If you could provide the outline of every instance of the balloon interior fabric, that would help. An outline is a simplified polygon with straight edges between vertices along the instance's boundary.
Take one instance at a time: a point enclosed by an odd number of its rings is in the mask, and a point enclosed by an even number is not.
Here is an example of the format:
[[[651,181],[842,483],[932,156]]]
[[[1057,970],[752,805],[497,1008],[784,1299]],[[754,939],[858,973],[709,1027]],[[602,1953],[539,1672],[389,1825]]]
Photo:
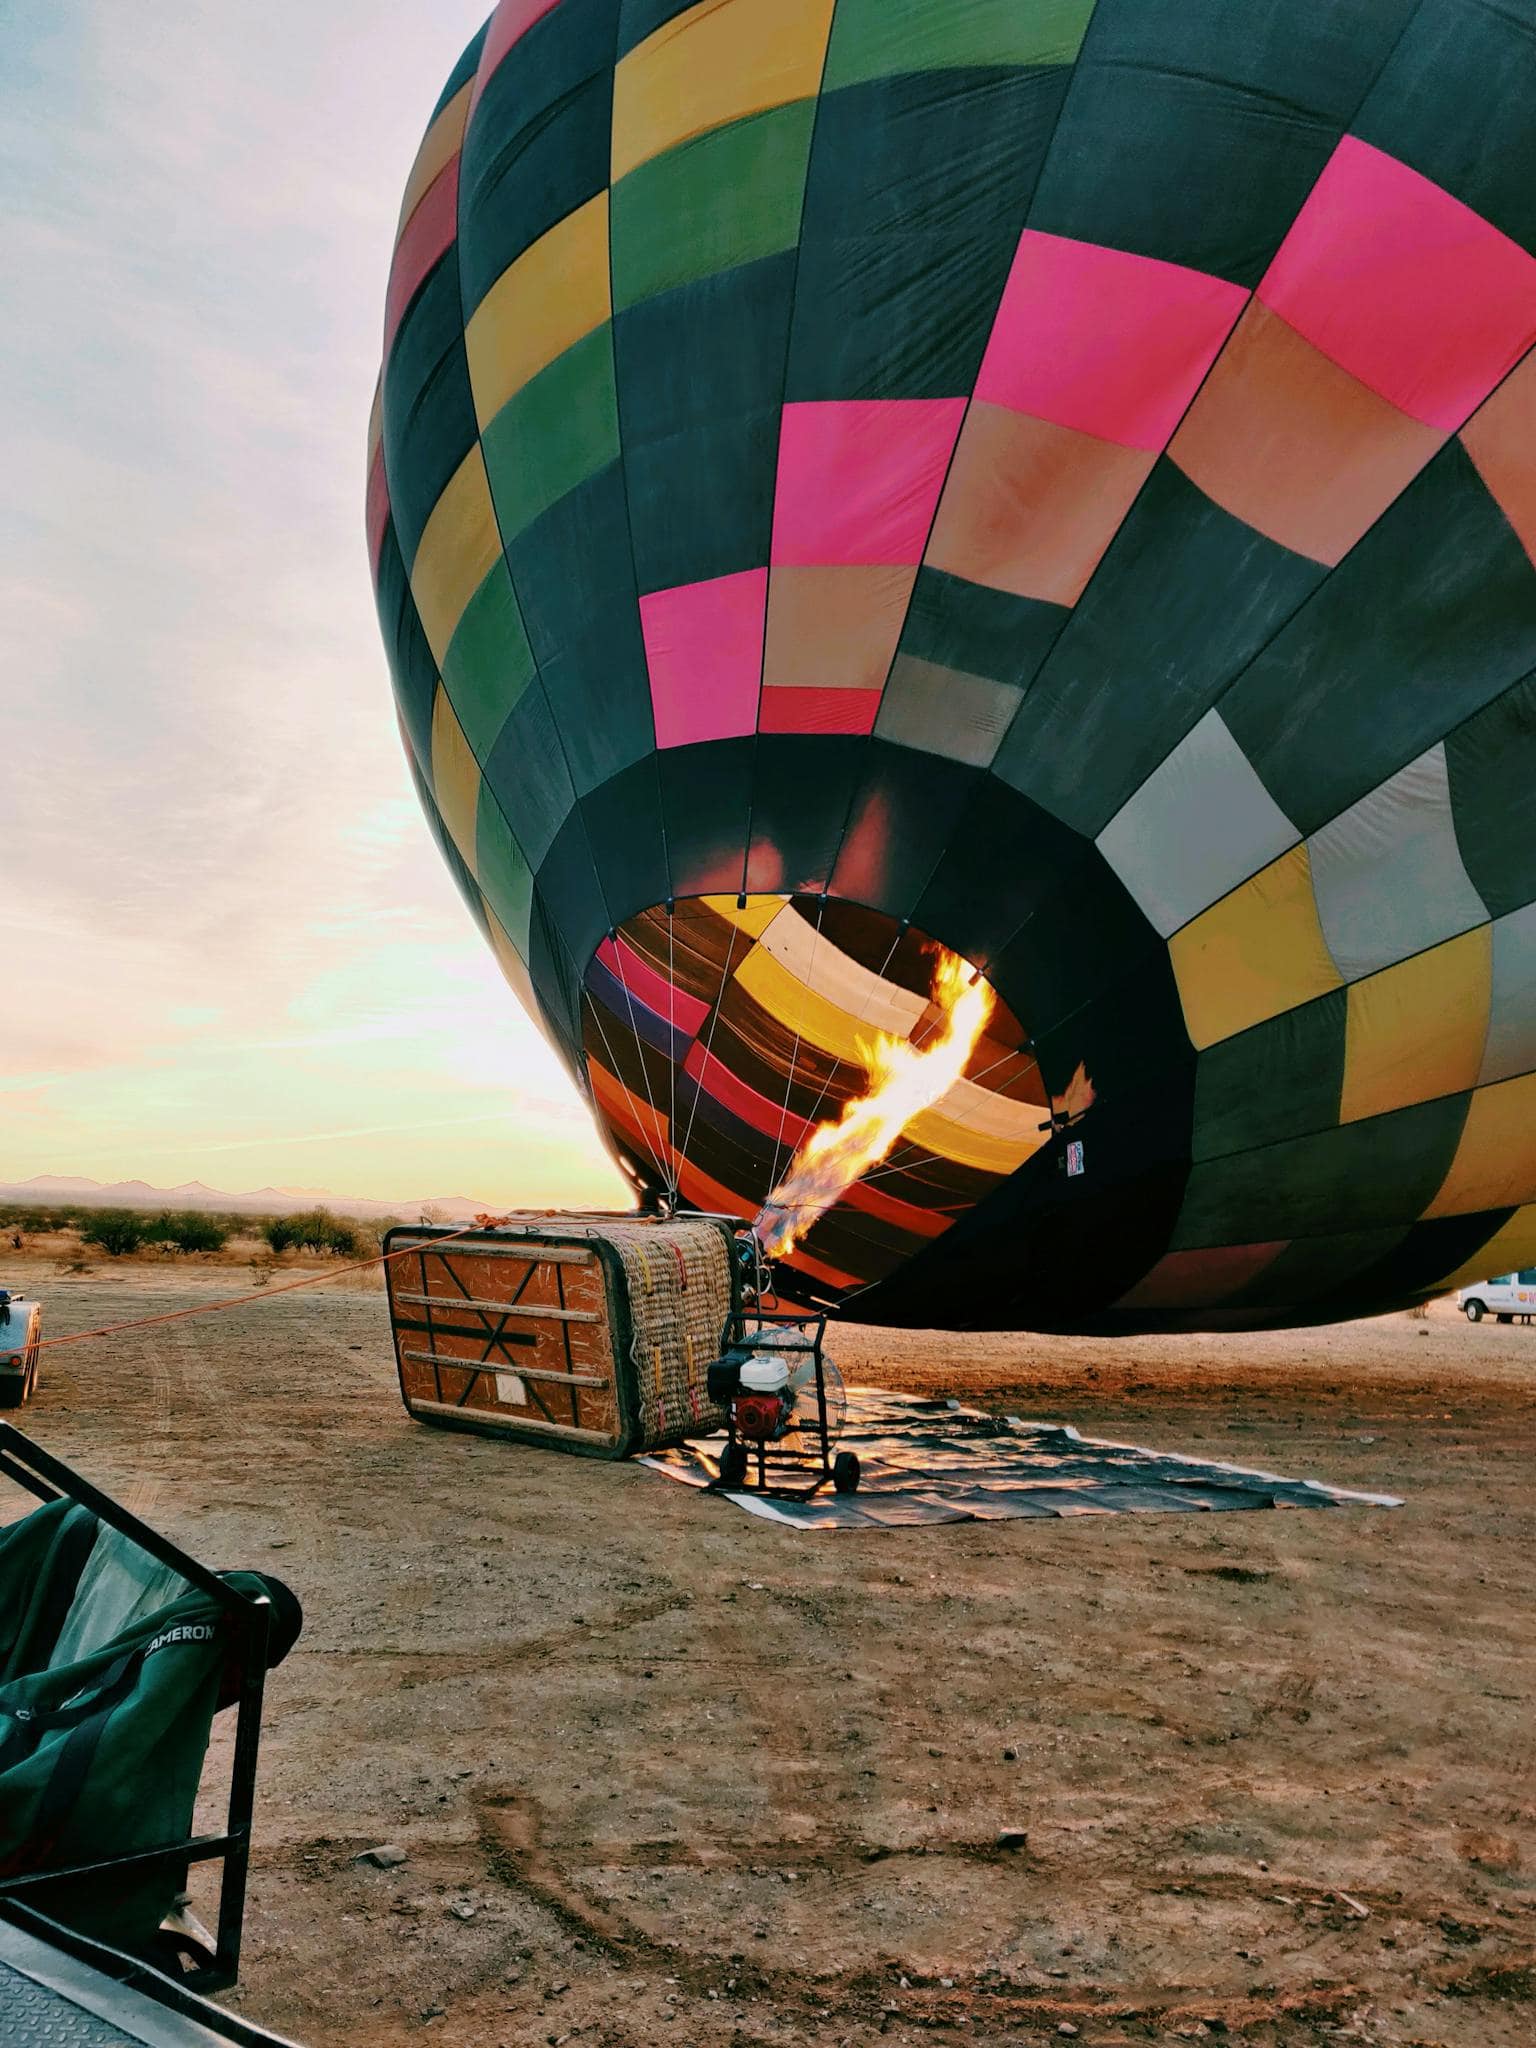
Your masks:
[[[503,0],[447,81],[409,178],[390,278],[367,482],[367,530],[404,744],[441,851],[507,976],[568,1063],[637,1191],[754,1215],[803,1138],[864,1088],[868,1037],[931,1025],[935,947],[985,977],[991,1013],[960,1080],[814,1222],[779,1272],[786,1292],[877,1323],[1109,1330],[1284,1324],[1387,1309],[1536,1257],[1536,0]]]

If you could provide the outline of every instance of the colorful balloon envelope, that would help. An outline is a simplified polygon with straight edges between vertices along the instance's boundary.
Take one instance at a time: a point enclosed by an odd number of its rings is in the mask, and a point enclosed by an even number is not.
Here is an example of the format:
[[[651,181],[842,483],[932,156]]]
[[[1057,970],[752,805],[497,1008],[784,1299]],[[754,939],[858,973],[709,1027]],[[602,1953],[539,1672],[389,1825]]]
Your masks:
[[[984,993],[958,1075],[903,1113],[848,1182],[806,1210],[779,1273],[787,1293],[875,1323],[1114,1330],[1301,1322],[1398,1307],[1536,1256],[1536,6],[1391,0],[503,0],[447,81],[408,180],[390,278],[368,473],[367,528],[404,745],[441,850],[508,978],[568,1063],[637,1192],[754,1216],[819,1131],[853,1113],[887,1049],[942,1037],[941,969]]]

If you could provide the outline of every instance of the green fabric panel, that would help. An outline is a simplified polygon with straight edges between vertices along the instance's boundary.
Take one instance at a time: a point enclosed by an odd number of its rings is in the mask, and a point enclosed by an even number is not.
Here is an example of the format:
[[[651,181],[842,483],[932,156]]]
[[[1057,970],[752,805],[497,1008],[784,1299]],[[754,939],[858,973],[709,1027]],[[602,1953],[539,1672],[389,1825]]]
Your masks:
[[[1470,1097],[1460,1093],[1377,1117],[1195,1164],[1169,1248],[1175,1250],[1374,1230],[1416,1221],[1444,1179],[1460,1138]]]
[[[1211,1047],[1199,1056],[1196,1075],[1192,1152],[1196,1162],[1337,1126],[1345,1071],[1347,995],[1342,987]]]
[[[533,885],[531,869],[498,804],[482,781],[476,821],[476,865],[481,893],[525,961],[528,957]]]
[[[616,310],[659,292],[791,248],[797,240],[816,102],[802,99],[693,138],[638,167],[613,187],[611,197],[612,289]]]
[[[445,654],[442,679],[452,705],[478,762],[483,764],[509,713],[532,677],[535,665],[505,562],[498,559],[466,607]]]
[[[965,6],[935,6],[932,0],[839,0],[822,84],[825,90],[896,73],[963,66],[1069,64],[1075,60],[1096,0],[971,0]]]
[[[611,331],[606,322],[560,355],[511,398],[482,432],[482,446],[494,503],[504,539],[511,539],[572,489],[618,458],[619,445]]]

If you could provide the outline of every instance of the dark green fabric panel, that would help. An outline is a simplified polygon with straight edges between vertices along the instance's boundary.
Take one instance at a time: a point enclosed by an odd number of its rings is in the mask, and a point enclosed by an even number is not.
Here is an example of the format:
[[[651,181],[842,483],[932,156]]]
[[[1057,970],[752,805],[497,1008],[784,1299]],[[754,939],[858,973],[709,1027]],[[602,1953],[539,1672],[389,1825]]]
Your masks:
[[[868,742],[853,736],[759,734],[756,741],[747,888],[751,892],[778,890],[816,892],[826,887]]]
[[[618,0],[564,0],[530,27],[489,79],[464,138],[460,173],[459,246],[466,320],[507,267],[555,224],[608,185],[611,148],[612,70]]]
[[[547,1036],[584,1094],[589,1092],[581,1043],[581,1011],[582,989],[580,976],[558,934],[550,906],[536,884],[530,933],[529,974],[538,996]]]
[[[407,759],[409,773],[433,840],[482,938],[488,938],[489,932],[479,891],[473,877],[446,828],[435,800],[416,759],[408,754]]]
[[[1199,1057],[1196,1072],[1192,1152],[1196,1162],[1328,1128],[1338,1123],[1345,1067],[1347,995],[1341,988],[1206,1049]]]
[[[620,180],[611,190],[612,302],[617,311],[655,293],[793,248],[798,238],[816,101],[803,99],[709,131],[649,160]]]
[[[1031,680],[1071,614],[1066,607],[999,591],[926,566],[919,571],[900,641],[900,651],[938,665],[1021,685]]]
[[[537,889],[558,932],[561,947],[577,974],[581,975],[612,923],[579,807],[572,811],[549,849],[537,864]]]
[[[1433,1197],[1448,1170],[1464,1125],[1469,1096],[1461,1093],[1322,1132],[1195,1165],[1173,1242],[1174,1249],[1268,1241],[1411,1224]]]
[[[619,431],[613,369],[613,346],[606,324],[578,340],[516,392],[485,427],[481,435],[487,474],[503,539],[509,543],[560,498],[619,458]]]
[[[822,95],[807,187],[787,396],[791,401],[962,396],[972,388],[1068,76],[1062,66],[1031,70],[955,70],[890,77]]]
[[[1087,1006],[1124,984],[1147,960],[1168,960],[1165,948],[1095,849],[1088,847],[1077,862],[1049,879],[1025,919],[989,959],[987,972],[999,988],[1019,991],[1038,1037],[1064,1027]]]
[[[1222,717],[1272,794],[1303,832],[1312,831],[1413,758],[1536,664],[1536,571],[1458,442],[1452,439],[1322,586],[1318,594],[1222,699]]]
[[[587,839],[598,872],[611,924],[615,926],[667,899],[672,891],[656,753],[650,752],[585,795],[580,803]]]
[[[1059,1143],[1039,1152],[1006,1182],[884,1282],[859,1294],[854,1314],[864,1323],[959,1329],[1070,1329],[1093,1323],[1104,1305],[1128,1291],[1162,1252],[1183,1184],[1184,1167],[1171,1161],[1122,1178],[1094,1164],[1081,1177],[1065,1178]]]
[[[1078,61],[1071,90],[1030,217],[1030,227],[1181,264],[1249,286],[1257,283],[1394,42],[1413,0],[1342,0],[1300,8],[1291,0],[1100,0]]]
[[[476,870],[480,892],[526,961],[532,904],[533,872],[497,803],[482,790],[476,821]]]
[[[1378,84],[1352,124],[1352,131],[1434,181],[1529,250],[1536,252],[1536,123],[1530,116],[1536,97],[1536,14],[1526,0],[1500,5],[1480,0],[1426,0],[1413,17]]]
[[[953,67],[1070,65],[1080,48],[1095,0],[965,0],[963,5],[934,6],[933,0],[838,0],[826,61],[824,91],[900,72],[921,72]]]
[[[620,466],[615,462],[570,492],[508,544],[506,551],[535,659],[565,746],[577,792],[583,794],[655,747],[650,691],[631,562],[629,516]]]
[[[1495,919],[1536,900],[1536,680],[1526,679],[1449,735],[1445,748],[1456,837],[1461,859],[1476,890]]]
[[[1092,1002],[1070,1010],[1056,1024],[1037,1010],[1019,1009],[1029,984],[1009,982],[1005,997],[1028,1022],[1042,1076],[1053,1097],[1063,1096],[1081,1067],[1097,1098],[1070,1133],[1083,1143],[1085,1174],[1096,1183],[1136,1178],[1153,1162],[1187,1167],[1194,1064],[1170,963],[1163,947],[1146,947],[1137,958],[1121,962],[1121,971]],[[1049,1141],[1064,1174],[1064,1137],[1058,1133]]]
[[[487,21],[472,38],[454,67],[433,110],[434,120],[464,85],[472,80],[475,74],[489,23]]]
[[[533,658],[504,559],[498,558],[464,611],[445,652],[442,682],[476,758],[484,761],[511,710],[533,678]]]
[[[396,703],[417,756],[430,760],[433,700],[438,680],[437,667],[419,620],[392,522],[386,527],[376,575],[376,604],[388,656]]]
[[[412,562],[425,525],[444,488],[474,444],[478,430],[465,353],[454,252],[452,248],[430,274],[403,317],[384,367],[382,415],[384,457],[392,512],[405,560]]]
[[[787,254],[696,281],[634,306],[616,317],[614,335],[625,474],[633,514],[635,563],[640,591],[664,589],[764,565],[769,558],[782,388],[794,270],[794,257]]]
[[[1118,908],[1126,901],[1123,889],[1097,852],[1064,824],[988,774],[975,788],[919,901],[913,920],[973,961],[992,962],[1051,895],[1060,894],[1071,906],[1071,914],[1091,926],[1106,919],[1109,940],[1146,929],[1138,914],[1129,924]],[[1038,1000],[1038,991],[1031,994],[1031,1014]]]
[[[1282,1312],[1306,1306],[1312,1319],[1316,1318],[1315,1304],[1348,1289],[1361,1271],[1390,1257],[1408,1234],[1400,1223],[1366,1231],[1342,1232],[1334,1236],[1304,1238],[1285,1246],[1278,1256],[1246,1285],[1226,1298],[1223,1306],[1229,1310]]]
[[[695,6],[698,0],[621,0],[615,61],[620,61],[634,48],[667,22]]]
[[[1468,1261],[1514,1211],[1507,1209],[1428,1219],[1415,1224],[1394,1247],[1376,1259],[1363,1264],[1341,1282],[1336,1299],[1340,1314],[1357,1314],[1391,1306],[1404,1300],[1425,1299],[1437,1284]],[[1330,1305],[1326,1299],[1318,1304],[1321,1309]]]
[[[1211,502],[1170,462],[1161,457],[1030,690],[993,764],[995,773],[1090,837],[1095,836],[1317,584],[1324,573],[1318,564],[1271,541]]]
[[[673,889],[678,898],[707,894],[735,894],[740,891],[750,824],[754,741],[749,737],[662,750],[656,756],[661,785]]]
[[[829,893],[880,909],[899,919],[912,916],[919,898],[943,855],[952,833],[986,779],[980,771],[949,760],[871,738],[867,743],[865,765],[849,813],[829,884]]]
[[[574,809],[576,798],[560,739],[544,688],[538,682],[526,690],[508,717],[483,769],[484,776],[506,816],[515,822],[519,840],[536,873],[561,827]]]

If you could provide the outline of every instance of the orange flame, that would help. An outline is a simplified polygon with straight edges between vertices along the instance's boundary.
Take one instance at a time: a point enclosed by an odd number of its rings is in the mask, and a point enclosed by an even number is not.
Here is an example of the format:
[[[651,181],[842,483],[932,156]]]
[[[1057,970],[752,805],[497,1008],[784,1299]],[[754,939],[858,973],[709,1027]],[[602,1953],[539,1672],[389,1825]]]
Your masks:
[[[866,1094],[846,1104],[837,1120],[820,1125],[801,1143],[787,1176],[770,1195],[754,1226],[769,1256],[786,1256],[839,1197],[894,1149],[907,1122],[942,1098],[961,1077],[990,1017],[995,999],[989,986],[958,956],[939,948],[931,990],[942,1020],[938,1032],[921,1046],[882,1031],[859,1043],[871,1084]]]

